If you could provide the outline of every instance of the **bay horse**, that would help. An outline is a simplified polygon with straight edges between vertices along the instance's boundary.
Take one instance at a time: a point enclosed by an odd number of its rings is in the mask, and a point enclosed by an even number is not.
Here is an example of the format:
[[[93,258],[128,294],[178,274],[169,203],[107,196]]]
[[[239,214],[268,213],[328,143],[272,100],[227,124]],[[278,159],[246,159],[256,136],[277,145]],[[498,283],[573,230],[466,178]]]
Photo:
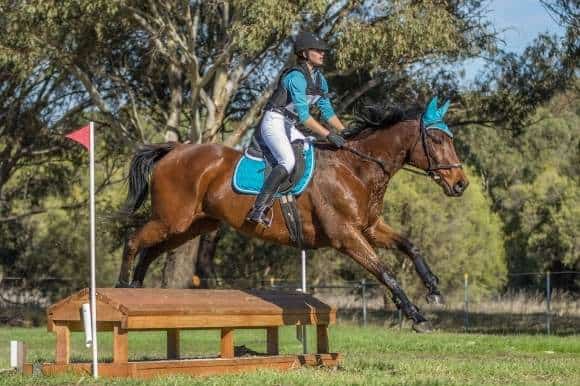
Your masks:
[[[330,247],[351,257],[373,275],[390,290],[394,303],[413,323],[413,329],[419,332],[429,332],[433,328],[416,305],[410,301],[390,270],[378,257],[375,248],[396,248],[411,259],[428,292],[427,300],[432,303],[442,303],[442,297],[438,288],[438,278],[432,273],[419,249],[384,222],[381,217],[385,192],[390,179],[407,164],[422,170],[441,186],[447,196],[460,197],[468,185],[468,180],[458,159],[450,133],[425,126],[419,108],[413,112],[395,111],[385,115],[379,122],[371,122],[367,117],[359,128],[345,131],[346,147],[339,149],[317,143],[316,156],[316,171],[307,189],[296,199],[303,226],[304,246],[309,249]],[[166,143],[141,146],[132,159],[129,177],[129,189],[126,207],[129,213],[135,212],[147,198],[150,175],[151,215],[148,221],[129,238],[125,247],[117,287],[141,287],[149,264],[163,252],[170,250],[199,235],[216,230],[223,221],[244,234],[285,245],[293,245],[278,203],[273,208],[273,220],[269,228],[246,222],[245,218],[256,197],[236,193],[232,186],[232,177],[235,166],[242,155],[240,151],[218,144],[192,144]],[[130,270],[137,253],[140,257],[130,282]]]

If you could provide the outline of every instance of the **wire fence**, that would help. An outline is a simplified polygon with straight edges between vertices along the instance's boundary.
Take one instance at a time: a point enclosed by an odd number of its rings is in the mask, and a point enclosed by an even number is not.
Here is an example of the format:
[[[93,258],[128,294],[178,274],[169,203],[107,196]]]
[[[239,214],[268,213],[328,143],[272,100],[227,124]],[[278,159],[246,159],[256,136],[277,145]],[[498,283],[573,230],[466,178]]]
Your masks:
[[[580,333],[580,292],[577,287],[580,283],[580,272],[574,271],[544,272],[530,272],[510,274],[508,278],[529,284],[513,285],[503,292],[490,295],[480,295],[477,278],[472,278],[467,272],[461,279],[463,285],[455,285],[463,290],[448,295],[443,306],[430,305],[420,297],[412,299],[434,324],[436,328],[447,331],[493,333],[510,333],[575,334]],[[392,328],[405,328],[409,323],[395,307],[384,287],[374,280],[361,279],[353,281],[344,281],[333,283],[316,283],[308,286],[306,291],[337,308],[339,321],[357,323],[364,326],[381,324]],[[23,278],[5,277],[0,281],[0,325],[26,326],[43,325],[46,320],[46,308],[52,303],[81,289],[73,280],[47,277],[32,281]],[[271,278],[266,280],[214,279],[195,283],[205,288],[259,289],[301,291],[301,281]]]

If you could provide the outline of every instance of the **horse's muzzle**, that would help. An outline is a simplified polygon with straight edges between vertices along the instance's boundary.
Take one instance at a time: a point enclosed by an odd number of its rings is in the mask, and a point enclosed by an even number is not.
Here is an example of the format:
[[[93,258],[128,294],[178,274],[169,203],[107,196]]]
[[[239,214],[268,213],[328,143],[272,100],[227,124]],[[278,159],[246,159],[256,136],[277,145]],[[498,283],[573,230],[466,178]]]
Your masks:
[[[462,179],[455,183],[455,184],[452,189],[455,196],[461,196],[468,186],[469,184],[469,182],[465,180]]]

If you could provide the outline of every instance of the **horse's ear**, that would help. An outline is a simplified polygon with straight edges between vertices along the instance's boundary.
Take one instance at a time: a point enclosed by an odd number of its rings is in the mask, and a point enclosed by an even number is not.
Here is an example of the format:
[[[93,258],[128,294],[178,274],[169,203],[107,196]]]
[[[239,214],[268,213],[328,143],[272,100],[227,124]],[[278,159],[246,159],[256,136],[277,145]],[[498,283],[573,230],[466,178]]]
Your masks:
[[[434,112],[438,111],[437,110],[438,99],[436,95],[435,97],[431,98],[426,107],[426,115],[431,116]]]
[[[441,118],[443,118],[445,115],[450,105],[450,100],[448,99],[438,110],[438,112]]]

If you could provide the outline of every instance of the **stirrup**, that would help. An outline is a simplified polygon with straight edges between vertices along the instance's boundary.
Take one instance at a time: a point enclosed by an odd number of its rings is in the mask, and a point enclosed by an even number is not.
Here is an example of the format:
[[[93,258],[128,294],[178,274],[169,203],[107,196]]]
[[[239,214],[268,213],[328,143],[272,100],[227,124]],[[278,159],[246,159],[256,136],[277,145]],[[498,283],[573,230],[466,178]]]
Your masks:
[[[271,208],[266,208],[262,209],[257,217],[253,214],[259,210],[259,209],[255,208],[254,207],[246,217],[246,221],[256,224],[261,225],[267,228],[271,226],[273,219],[273,211],[274,210],[270,210]],[[271,213],[271,214],[268,220],[268,217],[266,213],[269,211],[269,209]]]

